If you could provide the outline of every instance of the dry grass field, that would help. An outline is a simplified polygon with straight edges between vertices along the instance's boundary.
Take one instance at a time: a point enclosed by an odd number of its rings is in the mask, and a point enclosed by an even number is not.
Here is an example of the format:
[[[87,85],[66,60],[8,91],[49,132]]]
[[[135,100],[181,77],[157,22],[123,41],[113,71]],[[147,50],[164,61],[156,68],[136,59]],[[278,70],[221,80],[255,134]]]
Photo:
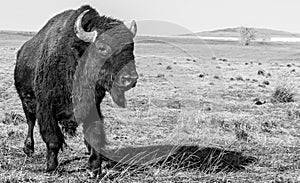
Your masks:
[[[140,76],[137,86],[127,93],[127,109],[117,108],[108,94],[102,105],[105,117],[105,126],[109,143],[108,149],[114,149],[148,147],[166,147],[170,146],[183,147],[183,154],[188,154],[199,147],[197,153],[204,158],[195,158],[201,162],[192,167],[186,167],[184,162],[193,161],[188,158],[175,162],[150,164],[142,168],[125,168],[115,169],[108,166],[103,169],[107,173],[101,182],[277,182],[300,182],[300,55],[300,43],[262,43],[256,42],[246,47],[239,46],[236,42],[208,41],[193,38],[136,37],[135,50],[137,69]],[[14,33],[9,34],[1,32],[0,37],[0,182],[95,182],[95,179],[90,179],[86,169],[87,157],[80,126],[76,138],[67,139],[68,146],[59,155],[60,165],[54,173],[45,173],[45,146],[39,135],[38,127],[35,128],[35,154],[31,157],[26,157],[22,149],[27,130],[21,105],[14,86],[13,74],[16,52],[25,41],[30,39],[30,35]]]

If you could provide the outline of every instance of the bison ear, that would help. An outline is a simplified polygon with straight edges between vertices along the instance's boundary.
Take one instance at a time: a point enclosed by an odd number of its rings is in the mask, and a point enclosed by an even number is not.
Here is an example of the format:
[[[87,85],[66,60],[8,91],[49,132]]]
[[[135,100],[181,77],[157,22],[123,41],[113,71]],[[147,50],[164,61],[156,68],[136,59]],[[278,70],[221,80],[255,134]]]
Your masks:
[[[134,38],[137,32],[137,25],[135,21],[133,20],[130,22],[126,22],[125,24],[128,29],[132,32],[133,36]]]

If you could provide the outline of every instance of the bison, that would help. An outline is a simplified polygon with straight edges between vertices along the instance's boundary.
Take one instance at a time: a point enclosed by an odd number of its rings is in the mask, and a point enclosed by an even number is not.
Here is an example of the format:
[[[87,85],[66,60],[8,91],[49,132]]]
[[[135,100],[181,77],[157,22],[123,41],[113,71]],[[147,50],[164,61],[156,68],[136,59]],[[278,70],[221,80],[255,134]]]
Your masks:
[[[58,165],[58,154],[65,143],[65,134],[62,130],[73,136],[79,123],[83,124],[84,141],[90,154],[88,162],[89,167],[96,174],[100,174],[103,157],[99,151],[106,143],[103,125],[103,116],[101,112],[100,105],[107,91],[119,107],[125,107],[125,97],[124,93],[135,86],[138,76],[135,65],[134,50],[134,44],[133,40],[138,30],[134,20],[129,25],[120,20],[101,15],[93,8],[88,5],[85,5],[76,10],[67,10],[51,18],[41,30],[31,39],[24,43],[18,52],[14,74],[15,86],[21,101],[28,125],[28,131],[23,150],[29,157],[34,151],[34,145],[33,130],[37,119],[42,138],[46,145],[47,150],[46,159],[47,166],[45,171],[52,172]]]

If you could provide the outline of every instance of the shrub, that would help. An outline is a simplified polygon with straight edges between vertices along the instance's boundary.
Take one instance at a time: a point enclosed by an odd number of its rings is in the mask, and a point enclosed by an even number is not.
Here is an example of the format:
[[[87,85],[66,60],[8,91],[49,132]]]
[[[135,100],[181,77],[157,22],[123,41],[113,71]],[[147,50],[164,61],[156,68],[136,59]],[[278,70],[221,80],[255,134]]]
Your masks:
[[[272,93],[271,101],[274,102],[286,103],[289,102],[294,102],[295,93],[293,92],[293,88],[291,87],[286,86],[288,85],[282,85],[284,86],[280,86],[276,87],[276,88],[273,94]]]
[[[9,113],[5,113],[5,115],[4,113],[5,117],[1,122],[4,124],[10,124],[17,125],[25,122],[25,121],[24,117],[17,113],[13,112]]]
[[[257,74],[260,75],[264,76],[265,74],[266,73],[262,70],[258,70]]]
[[[238,81],[244,81],[243,77],[241,76],[237,76],[236,79]]]
[[[259,84],[258,87],[265,88],[266,88],[266,85],[262,84]]]
[[[162,78],[166,76],[163,74],[157,74],[157,78]]]
[[[171,66],[167,66],[166,68],[167,70],[171,70],[173,68]]]
[[[271,83],[268,81],[263,81],[264,86],[265,85],[269,85]]]
[[[198,77],[203,78],[205,75],[202,73],[201,72],[198,76]]]

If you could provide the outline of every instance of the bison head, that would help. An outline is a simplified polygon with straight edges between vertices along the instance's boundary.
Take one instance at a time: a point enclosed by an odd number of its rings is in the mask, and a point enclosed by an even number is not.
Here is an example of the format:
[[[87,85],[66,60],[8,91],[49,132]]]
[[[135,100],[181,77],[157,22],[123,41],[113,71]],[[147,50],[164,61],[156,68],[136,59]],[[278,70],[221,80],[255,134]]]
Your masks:
[[[133,39],[137,31],[137,27],[135,21],[133,21],[128,25],[121,23],[108,30],[104,31],[95,27],[93,31],[89,32],[84,30],[81,24],[84,14],[88,12],[88,9],[78,16],[74,26],[74,30],[78,38],[85,42],[89,42],[90,44],[81,58],[76,69],[75,77],[73,87],[73,98],[76,94],[75,102],[81,110],[86,109],[87,105],[82,105],[79,103],[95,103],[91,100],[97,99],[97,93],[108,91],[116,104],[121,107],[125,107],[126,102],[124,92],[135,86],[138,76],[135,65],[134,54],[133,55],[134,46]]]

